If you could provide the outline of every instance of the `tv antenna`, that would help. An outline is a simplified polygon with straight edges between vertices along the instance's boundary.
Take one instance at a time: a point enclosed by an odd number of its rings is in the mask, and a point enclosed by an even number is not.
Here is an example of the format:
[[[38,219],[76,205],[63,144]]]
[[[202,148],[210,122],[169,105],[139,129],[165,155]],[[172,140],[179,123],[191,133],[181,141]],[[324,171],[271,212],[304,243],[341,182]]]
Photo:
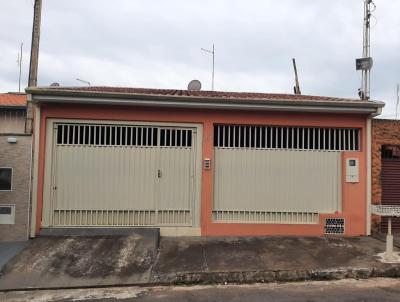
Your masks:
[[[20,94],[21,90],[21,80],[22,64],[22,54],[23,44],[21,41],[20,49],[20,53],[18,55],[17,61],[17,65],[19,68],[19,77],[18,84],[19,82],[18,88],[19,86],[18,91]]]
[[[294,94],[299,95],[301,95],[301,92],[299,83],[297,70],[295,58],[292,59],[295,76],[295,79]]]
[[[372,12],[375,11],[376,7],[375,3],[371,0],[364,0],[364,12],[363,35],[363,54],[362,58],[356,60],[356,70],[361,70],[362,74],[361,87],[358,92],[360,99],[365,100],[370,100],[370,72],[373,64],[373,60],[370,54],[370,30],[371,24],[370,20],[372,15]]]
[[[207,49],[201,48],[201,50],[210,54],[212,54],[212,91],[214,91],[214,79],[215,63],[215,51],[214,44],[213,42],[212,49],[213,50],[209,50]]]
[[[86,81],[78,78],[75,80],[82,82],[86,84],[90,87],[91,85],[92,84],[88,81]]]
[[[198,80],[193,80],[189,82],[188,86],[188,90],[191,91],[200,91],[201,89],[201,82]]]

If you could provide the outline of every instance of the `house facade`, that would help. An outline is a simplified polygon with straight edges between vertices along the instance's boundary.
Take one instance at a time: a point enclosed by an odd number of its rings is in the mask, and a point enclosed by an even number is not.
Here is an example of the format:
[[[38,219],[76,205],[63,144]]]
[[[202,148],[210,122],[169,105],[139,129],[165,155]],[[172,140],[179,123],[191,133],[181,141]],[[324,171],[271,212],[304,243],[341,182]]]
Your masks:
[[[10,93],[0,94],[0,241],[20,241],[27,240],[29,236],[30,206],[30,194],[32,141],[31,134],[25,134],[25,123],[27,98],[25,94]]]
[[[27,92],[34,106],[34,158],[32,208],[32,236],[38,235],[44,229],[51,228],[158,227],[163,235],[228,236],[263,235],[313,235],[336,234],[347,236],[368,235],[370,228],[371,181],[370,177],[371,141],[371,118],[379,113],[384,104],[380,102],[313,96],[273,94],[97,87],[75,88],[57,87],[29,88]]]
[[[374,204],[393,205],[400,205],[400,121],[396,120],[380,119],[373,119],[372,126],[372,201]],[[374,215],[372,228],[376,231],[387,232],[387,218],[381,218]],[[400,218],[392,218],[392,227],[394,232],[400,232]]]

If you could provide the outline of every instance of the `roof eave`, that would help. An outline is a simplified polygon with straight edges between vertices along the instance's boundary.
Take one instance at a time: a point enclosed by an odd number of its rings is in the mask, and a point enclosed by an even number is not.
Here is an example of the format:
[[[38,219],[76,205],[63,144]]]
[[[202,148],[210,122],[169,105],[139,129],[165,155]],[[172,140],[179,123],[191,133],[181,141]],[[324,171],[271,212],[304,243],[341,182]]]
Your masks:
[[[108,97],[96,94],[95,96],[69,95],[65,95],[55,94],[51,95],[39,93],[39,94],[34,93],[32,97],[32,102],[43,103],[54,103],[112,105],[158,107],[181,108],[204,109],[246,110],[284,111],[303,112],[317,112],[367,114],[375,115],[379,113],[379,103],[372,103],[367,105],[376,105],[367,107],[365,103],[357,104],[351,102],[347,103],[341,102],[292,101],[284,100],[272,100],[267,102],[258,100],[242,100],[238,99],[232,100],[216,100],[213,98],[173,96],[145,95],[137,95],[129,94],[128,98],[125,94],[123,98],[113,95],[107,95]]]
[[[17,110],[25,110],[26,108],[26,106],[16,105],[0,105],[0,109],[4,109]]]
[[[113,100],[117,98],[130,99],[135,99],[139,98],[144,99],[159,99],[191,100],[189,101],[198,100],[208,100],[213,102],[222,101],[228,102],[231,101],[255,102],[260,101],[265,103],[266,99],[262,98],[246,98],[224,97],[193,96],[171,94],[171,95],[150,94],[140,93],[113,92],[101,91],[70,90],[43,87],[26,87],[26,92],[32,95],[45,95],[83,97],[107,98]],[[296,99],[291,100],[285,99],[278,100],[280,99],[269,99],[268,102],[281,102],[299,104],[319,103],[323,104],[336,103],[344,105],[349,104],[359,106],[384,107],[384,102],[372,101],[368,102],[356,100],[357,99],[347,101],[347,102],[331,100],[324,100],[306,99],[302,100]]]

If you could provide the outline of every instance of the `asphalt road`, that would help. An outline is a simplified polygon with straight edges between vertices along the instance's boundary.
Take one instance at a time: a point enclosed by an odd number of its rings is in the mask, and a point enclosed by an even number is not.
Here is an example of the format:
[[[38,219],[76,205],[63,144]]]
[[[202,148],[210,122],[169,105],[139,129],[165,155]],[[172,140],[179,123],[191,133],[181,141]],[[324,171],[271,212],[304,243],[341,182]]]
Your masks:
[[[99,302],[142,302],[153,301],[173,302],[186,301],[229,302],[244,301],[248,302],[269,301],[279,302],[294,301],[314,302],[321,301],[327,302],[334,301],[342,302],[347,301],[381,301],[400,301],[400,280],[390,279],[372,279],[368,280],[344,280],[332,282],[317,282],[273,284],[235,285],[155,287],[150,288],[132,287],[97,289],[62,290],[19,292],[0,293],[0,301],[5,302],[11,301],[16,302],[41,302],[48,301],[67,302],[71,301],[80,302],[94,301]]]

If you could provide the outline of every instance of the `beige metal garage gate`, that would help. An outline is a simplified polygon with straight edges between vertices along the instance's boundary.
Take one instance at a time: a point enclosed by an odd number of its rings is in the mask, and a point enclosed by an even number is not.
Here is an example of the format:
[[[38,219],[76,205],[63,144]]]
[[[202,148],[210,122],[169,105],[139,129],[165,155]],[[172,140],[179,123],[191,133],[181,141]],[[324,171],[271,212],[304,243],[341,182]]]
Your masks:
[[[355,151],[359,149],[359,129],[264,126],[221,125],[215,125],[214,132],[215,171],[214,184],[213,220],[217,222],[285,223],[307,224],[319,222],[319,213],[334,213],[341,210],[341,152],[347,150]]]
[[[45,206],[42,226],[193,226],[194,220],[196,181],[196,128],[147,125],[84,123],[53,123],[53,134],[50,199]]]

